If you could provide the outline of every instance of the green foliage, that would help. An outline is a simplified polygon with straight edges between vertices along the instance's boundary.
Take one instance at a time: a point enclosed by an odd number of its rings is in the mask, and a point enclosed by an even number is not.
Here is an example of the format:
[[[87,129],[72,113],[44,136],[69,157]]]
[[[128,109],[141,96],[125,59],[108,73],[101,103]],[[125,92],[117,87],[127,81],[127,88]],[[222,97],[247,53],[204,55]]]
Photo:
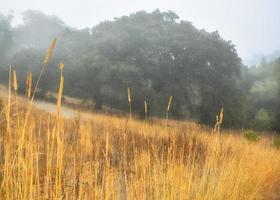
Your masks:
[[[28,71],[32,71],[35,79],[42,64],[46,50],[52,37],[57,36],[59,41],[52,60],[46,69],[40,85],[42,91],[56,91],[59,79],[59,70],[57,66],[62,61],[65,65],[65,94],[84,99],[91,99],[97,109],[102,109],[103,105],[120,110],[127,111],[127,100],[126,87],[130,87],[132,91],[132,111],[138,113],[143,113],[143,103],[145,99],[149,104],[149,115],[161,117],[165,115],[166,101],[170,95],[175,96],[170,114],[174,118],[187,119],[191,118],[205,124],[213,125],[215,121],[215,114],[224,107],[225,115],[223,123],[223,127],[245,127],[257,129],[280,129],[280,105],[279,101],[280,95],[280,60],[269,63],[263,61],[260,67],[248,68],[243,66],[234,46],[231,42],[223,39],[217,31],[211,33],[196,28],[190,22],[181,20],[173,11],[164,12],[156,11],[149,13],[143,11],[117,18],[113,21],[105,21],[93,27],[80,30],[75,29],[68,26],[55,16],[49,16],[37,11],[28,11],[23,14],[23,24],[14,28],[10,25],[11,18],[0,15],[0,31],[6,34],[0,34],[0,61],[6,65],[11,64],[17,69],[20,89],[24,91],[25,83],[25,78]],[[0,80],[6,82],[6,73],[4,69],[0,69]]]
[[[280,94],[279,85],[280,87],[280,74],[279,76],[280,68],[280,59],[268,63],[263,61],[261,65],[257,67],[250,68],[246,75],[247,80],[247,84],[249,87],[248,92],[246,95],[245,108],[247,126],[255,129],[270,130],[275,129],[280,131],[279,124],[280,118],[277,118],[280,106],[279,102]]]
[[[275,130],[277,130],[280,134],[280,100],[279,102],[280,96],[280,58],[277,58],[279,59],[274,62],[274,70],[276,78],[278,84],[277,91],[277,102],[275,108],[276,112],[275,113],[275,118],[273,122],[273,126]]]
[[[255,142],[259,141],[261,137],[260,134],[252,130],[247,130],[249,131],[245,131],[243,134],[243,137],[249,141],[251,142]]]
[[[89,92],[95,101],[123,109],[127,107],[125,92],[128,84],[132,89],[133,97],[133,110],[137,112],[142,111],[144,98],[150,103],[151,114],[161,116],[166,103],[165,101],[170,95],[174,95],[174,105],[170,115],[174,117],[183,118],[196,117],[203,123],[212,124],[215,119],[215,113],[223,106],[232,117],[237,109],[241,110],[242,98],[242,88],[239,84],[240,78],[241,63],[231,42],[223,40],[217,32],[209,33],[196,29],[191,23],[184,21],[180,22],[178,16],[171,12],[161,12],[157,10],[151,13],[141,12],[119,18],[114,21],[108,21],[95,26],[91,31],[91,46],[81,62],[81,67],[72,72],[76,74],[81,73],[85,74],[87,78],[76,80],[72,87],[79,83],[80,89],[86,97]],[[226,117],[225,125],[234,126],[243,120],[238,115],[236,118]]]

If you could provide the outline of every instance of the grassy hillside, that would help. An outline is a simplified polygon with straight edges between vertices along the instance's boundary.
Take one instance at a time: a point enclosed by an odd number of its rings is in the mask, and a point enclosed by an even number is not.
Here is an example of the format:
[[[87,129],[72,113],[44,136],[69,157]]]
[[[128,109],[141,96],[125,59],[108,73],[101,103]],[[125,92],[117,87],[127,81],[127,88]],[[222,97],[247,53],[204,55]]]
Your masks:
[[[240,132],[219,130],[223,120],[223,111],[217,117],[217,123],[214,129],[202,127],[195,123],[174,121],[168,120],[168,111],[165,120],[149,119],[142,121],[134,119],[131,115],[127,117],[120,117],[90,113],[83,113],[66,117],[61,106],[64,83],[63,70],[64,65],[60,63],[61,75],[56,108],[52,114],[35,107],[34,99],[41,77],[51,55],[55,43],[53,43],[45,59],[43,67],[34,88],[32,84],[32,74],[29,74],[26,83],[26,90],[25,97],[19,97],[17,93],[18,89],[16,73],[10,69],[8,89],[5,93],[1,88],[2,101],[0,115],[0,199],[146,199],[183,199],[198,200],[205,199],[209,200],[254,199],[280,199],[280,153],[275,147],[275,140],[268,136],[260,138],[257,134],[251,131],[244,134]],[[172,97],[170,97],[167,110],[171,109]],[[128,103],[131,110],[131,98],[128,94]]]
[[[116,117],[98,114],[82,114],[78,117],[70,119],[63,119],[59,114],[60,106],[56,115],[47,113],[32,107],[28,115],[28,100],[22,100],[18,102],[14,95],[4,99],[0,120],[1,140],[1,153],[0,177],[1,184],[0,199],[193,199],[222,199],[279,199],[280,175],[280,152],[273,148],[269,138],[263,138],[257,142],[250,142],[244,139],[240,132],[214,132],[193,123],[173,121],[169,121],[167,126],[163,126],[160,120],[145,122],[123,117]]]

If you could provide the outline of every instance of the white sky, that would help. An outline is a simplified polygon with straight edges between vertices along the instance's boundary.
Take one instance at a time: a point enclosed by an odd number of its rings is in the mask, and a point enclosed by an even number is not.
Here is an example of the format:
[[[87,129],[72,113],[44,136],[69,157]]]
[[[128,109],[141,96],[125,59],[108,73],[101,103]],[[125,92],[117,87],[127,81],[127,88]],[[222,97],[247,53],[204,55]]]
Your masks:
[[[61,18],[65,23],[78,28],[91,27],[102,21],[107,20],[141,10],[152,11],[158,8],[162,11],[169,10],[175,11],[182,19],[190,21],[197,27],[206,29],[208,31],[218,30],[223,37],[228,40],[232,40],[237,47],[238,53],[243,59],[247,59],[251,57],[255,54],[269,54],[280,49],[280,0],[171,0],[149,0],[98,0],[12,0],[0,0],[0,12],[7,14],[10,10],[14,10],[15,14],[18,15],[22,12],[29,9],[40,10],[47,14],[54,14]]]

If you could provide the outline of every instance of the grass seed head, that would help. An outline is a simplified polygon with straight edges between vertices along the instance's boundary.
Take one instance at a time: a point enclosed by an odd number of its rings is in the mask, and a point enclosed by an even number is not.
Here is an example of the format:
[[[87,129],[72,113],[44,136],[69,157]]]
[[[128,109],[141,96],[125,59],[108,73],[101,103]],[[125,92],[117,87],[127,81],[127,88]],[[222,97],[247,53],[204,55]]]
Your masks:
[[[131,92],[129,86],[128,89],[128,102],[131,103]]]
[[[173,97],[174,96],[170,96],[169,98],[167,110],[169,111],[170,109]]]
[[[56,45],[57,40],[55,37],[52,41],[50,48],[49,48],[44,60],[44,64],[47,65],[49,61],[52,56],[54,49]]]
[[[15,91],[17,91],[18,90],[18,86],[17,81],[16,71],[13,71],[13,86]]]

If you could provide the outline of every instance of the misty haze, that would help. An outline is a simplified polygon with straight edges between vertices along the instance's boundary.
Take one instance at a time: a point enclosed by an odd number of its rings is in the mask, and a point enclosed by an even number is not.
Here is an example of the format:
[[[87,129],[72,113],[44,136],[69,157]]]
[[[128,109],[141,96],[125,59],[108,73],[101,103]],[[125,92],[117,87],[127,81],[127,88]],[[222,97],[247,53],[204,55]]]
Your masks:
[[[0,199],[187,199],[191,200],[258,199],[280,199],[280,39],[280,2],[273,0],[264,1],[260,0],[236,1],[215,0],[206,2],[192,0],[184,1],[130,1],[126,0],[95,2],[88,0],[82,2],[61,0],[38,1],[30,0],[23,2],[12,0],[1,3],[0,16]]]

